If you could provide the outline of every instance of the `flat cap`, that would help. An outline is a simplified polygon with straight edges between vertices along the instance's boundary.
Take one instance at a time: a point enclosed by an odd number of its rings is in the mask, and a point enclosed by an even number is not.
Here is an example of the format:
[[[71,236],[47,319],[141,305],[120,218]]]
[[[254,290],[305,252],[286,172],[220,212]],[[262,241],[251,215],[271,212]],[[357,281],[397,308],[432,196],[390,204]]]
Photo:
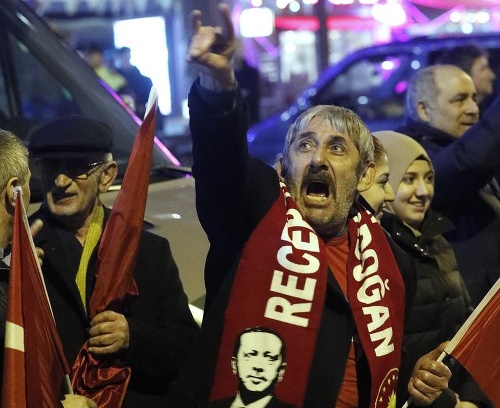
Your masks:
[[[60,118],[43,125],[35,129],[32,133],[29,139],[29,146],[30,154],[36,157],[51,158],[81,158],[94,156],[111,152],[113,144],[113,138],[112,129],[106,123],[87,117],[79,115],[73,115]]]

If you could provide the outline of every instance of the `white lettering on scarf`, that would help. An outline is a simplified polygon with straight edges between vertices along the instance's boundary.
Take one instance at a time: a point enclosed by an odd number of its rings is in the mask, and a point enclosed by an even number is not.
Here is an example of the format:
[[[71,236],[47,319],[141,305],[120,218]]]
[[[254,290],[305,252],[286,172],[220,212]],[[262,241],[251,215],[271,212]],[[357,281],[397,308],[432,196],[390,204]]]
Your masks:
[[[298,315],[310,313],[317,279],[311,275],[317,273],[320,267],[320,262],[318,257],[320,249],[318,237],[313,230],[303,219],[300,213],[292,208],[287,211],[287,219],[280,238],[284,243],[277,252],[277,260],[283,270],[274,270],[269,291],[293,298],[293,302],[284,297],[278,296],[272,296],[267,302],[264,317],[307,328],[310,318]],[[302,262],[294,261],[290,255],[300,256]]]
[[[357,293],[357,298],[359,302],[371,306],[366,306],[362,308],[364,314],[371,316],[371,322],[366,325],[372,342],[380,342],[375,348],[375,353],[378,357],[386,355],[394,351],[394,343],[392,342],[393,332],[392,327],[380,329],[388,319],[390,315],[389,309],[385,306],[377,305],[384,297],[387,289],[389,289],[388,280],[384,282],[381,277],[377,274],[379,267],[378,256],[374,249],[368,247],[372,240],[372,236],[367,225],[364,224],[359,226],[358,244],[356,245],[355,254],[360,263],[353,268],[353,275],[355,280],[362,283]],[[354,220],[359,223],[361,219],[359,215],[355,215]],[[369,261],[372,261],[370,265],[365,268],[365,264]],[[371,222],[377,222],[373,217]]]

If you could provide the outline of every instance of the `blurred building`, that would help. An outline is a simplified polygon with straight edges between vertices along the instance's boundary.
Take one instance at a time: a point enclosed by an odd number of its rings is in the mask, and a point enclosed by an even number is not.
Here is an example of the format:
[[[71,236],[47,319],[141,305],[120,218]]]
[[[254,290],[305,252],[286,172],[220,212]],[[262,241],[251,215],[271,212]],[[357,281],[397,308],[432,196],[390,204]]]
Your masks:
[[[278,111],[294,99],[308,84],[312,83],[326,66],[336,62],[357,49],[377,43],[402,40],[413,36],[500,30],[500,1],[496,0],[228,0],[247,63],[260,71],[260,115],[262,119]],[[205,21],[218,22],[217,0],[26,0],[67,36],[68,41],[99,40],[106,47],[112,48],[117,45],[112,25],[117,21],[157,16],[164,18],[165,40],[167,52],[164,73],[168,81],[169,106],[167,114],[173,118],[168,122],[175,134],[176,118],[186,114],[185,99],[195,73],[184,61],[190,35],[190,11],[196,8],[203,10]],[[142,54],[141,60],[147,59],[148,52]],[[141,43],[143,49],[147,49],[147,41]]]

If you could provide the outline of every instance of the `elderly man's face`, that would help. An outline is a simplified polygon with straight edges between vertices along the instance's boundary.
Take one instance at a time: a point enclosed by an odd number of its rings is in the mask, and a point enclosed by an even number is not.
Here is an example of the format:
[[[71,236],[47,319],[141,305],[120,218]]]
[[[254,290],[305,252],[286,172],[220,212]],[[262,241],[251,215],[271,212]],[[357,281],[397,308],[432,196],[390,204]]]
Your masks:
[[[285,181],[293,198],[300,212],[319,235],[338,235],[344,229],[350,208],[359,189],[360,178],[357,174],[360,158],[358,150],[351,137],[347,134],[333,129],[329,122],[323,119],[315,118],[295,139],[290,146],[288,157],[288,164],[284,174]]]
[[[426,107],[427,120],[430,125],[451,135],[456,138],[460,137],[479,120],[479,109],[475,97],[475,89],[471,77],[464,72],[453,67],[443,67],[443,69],[438,70],[435,77],[436,83],[439,90],[439,96],[435,102]]]
[[[94,160],[67,160],[41,159],[39,163],[43,188],[45,195],[46,203],[51,213],[63,223],[74,224],[83,224],[86,219],[91,215],[94,208],[98,201],[98,195],[107,190],[108,186],[104,182],[106,178],[105,170],[109,166],[114,164],[98,162]]]

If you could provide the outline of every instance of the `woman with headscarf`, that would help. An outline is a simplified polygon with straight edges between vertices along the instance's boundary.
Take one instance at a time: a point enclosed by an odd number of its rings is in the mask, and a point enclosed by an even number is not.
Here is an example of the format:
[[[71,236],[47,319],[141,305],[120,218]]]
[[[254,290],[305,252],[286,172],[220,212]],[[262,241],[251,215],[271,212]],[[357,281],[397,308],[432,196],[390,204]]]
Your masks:
[[[394,201],[385,203],[385,211],[381,221],[382,226],[391,236],[395,242],[413,258],[417,273],[417,288],[413,303],[406,315],[403,346],[405,353],[399,376],[399,382],[402,386],[410,376],[414,364],[418,357],[433,349],[439,344],[452,338],[471,312],[470,298],[457,266],[455,255],[451,246],[442,234],[453,228],[453,224],[430,207],[434,193],[434,171],[431,161],[422,146],[413,139],[405,135],[390,131],[374,132],[374,134],[382,143],[387,153],[390,175],[388,181],[394,191]],[[468,374],[454,360],[448,363],[454,374],[450,388],[432,406],[455,408],[466,402],[463,406],[488,406],[489,402]],[[400,407],[407,399],[407,390],[403,386],[398,389],[397,403]]]

